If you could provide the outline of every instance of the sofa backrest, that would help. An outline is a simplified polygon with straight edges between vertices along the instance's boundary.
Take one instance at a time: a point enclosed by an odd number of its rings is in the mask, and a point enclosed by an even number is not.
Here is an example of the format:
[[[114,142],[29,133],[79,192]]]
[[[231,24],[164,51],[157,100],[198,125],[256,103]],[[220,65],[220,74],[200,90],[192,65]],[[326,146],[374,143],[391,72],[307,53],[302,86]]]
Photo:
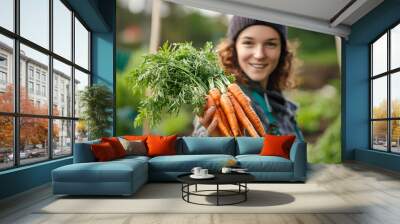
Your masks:
[[[92,140],[94,141],[90,141],[79,143],[75,143],[74,148],[73,159],[73,163],[80,163],[91,162],[95,162],[96,160],[92,151],[91,150],[91,145],[94,144],[99,144],[100,142],[100,140]]]
[[[251,154],[259,154],[263,146],[264,138],[260,137],[259,138],[249,137],[237,137],[236,140],[236,155]]]
[[[181,137],[177,143],[177,154],[186,154],[190,155],[201,154],[218,154],[235,155],[235,139],[232,137]]]

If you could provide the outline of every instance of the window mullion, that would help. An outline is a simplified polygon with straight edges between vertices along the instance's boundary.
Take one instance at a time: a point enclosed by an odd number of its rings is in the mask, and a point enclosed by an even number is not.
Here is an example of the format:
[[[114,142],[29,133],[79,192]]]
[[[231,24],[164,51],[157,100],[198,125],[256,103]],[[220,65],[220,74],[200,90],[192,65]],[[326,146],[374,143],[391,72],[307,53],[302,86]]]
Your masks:
[[[75,13],[76,12],[72,11],[71,19],[72,27],[72,33],[71,31],[72,39],[71,37],[72,45],[71,53],[72,57],[72,62],[73,66],[71,66],[71,85],[72,97],[71,114],[72,112],[71,117],[75,118],[75,23],[74,19],[75,17]],[[71,145],[72,155],[74,154],[75,132],[76,120],[73,120],[71,126],[72,124],[71,137]]]
[[[370,149],[373,149],[373,120],[372,122],[373,116],[373,78],[372,80],[373,73],[372,75],[373,69],[373,59],[372,61],[373,53],[373,46],[371,43],[370,48],[370,55],[369,60],[370,64],[369,69],[370,67],[369,76],[370,74],[369,81],[370,79],[369,86],[370,84],[369,99],[369,110],[370,124],[369,122],[370,127],[369,129],[370,133],[369,138],[370,136]]]
[[[19,135],[20,137],[20,118],[15,114],[19,114],[20,110],[20,104],[19,106],[20,96],[20,43],[19,39],[15,37],[14,42],[14,61],[13,65],[14,75],[14,128],[14,136],[13,134],[14,142],[14,166],[19,166],[20,162],[20,155],[19,150],[20,140]],[[14,0],[14,29],[17,35],[19,35],[20,28],[20,17],[19,12],[20,4],[20,0]]]
[[[48,86],[49,109],[48,112],[50,117],[48,120],[48,145],[49,159],[53,158],[53,121],[52,117],[53,113],[53,90],[52,92],[53,86],[53,59],[52,55],[49,55],[49,62],[48,81],[49,85]],[[50,52],[53,52],[53,0],[49,0],[49,48]]]
[[[388,90],[387,95],[388,99],[387,102],[388,118],[391,118],[391,95],[391,75],[389,72],[387,75],[387,88]],[[387,71],[391,70],[390,69],[390,28],[387,34]],[[390,120],[388,120],[387,128],[388,134],[388,142],[389,140],[388,147],[388,152],[391,152],[391,141],[392,143],[391,136],[391,125],[392,121]]]

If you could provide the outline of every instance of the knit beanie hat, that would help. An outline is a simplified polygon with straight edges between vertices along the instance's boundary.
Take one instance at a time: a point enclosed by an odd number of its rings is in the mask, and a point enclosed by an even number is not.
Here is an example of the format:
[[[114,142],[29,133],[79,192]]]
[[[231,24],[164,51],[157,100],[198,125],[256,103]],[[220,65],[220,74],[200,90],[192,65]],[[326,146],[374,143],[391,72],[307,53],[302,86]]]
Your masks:
[[[227,36],[231,41],[235,42],[240,33],[241,32],[246,28],[253,25],[263,25],[268,26],[272,28],[278,32],[280,36],[282,45],[282,52],[286,52],[287,48],[286,46],[287,32],[287,27],[282,25],[277,24],[264,21],[257,20],[249,18],[237,16],[233,16],[229,24]]]
[[[277,31],[283,40],[286,40],[287,36],[287,27],[282,25],[277,24],[264,21],[257,20],[249,18],[237,16],[233,16],[230,22],[228,29],[228,38],[233,41],[239,36],[240,32],[244,30],[246,28],[253,25],[263,25],[271,27]]]

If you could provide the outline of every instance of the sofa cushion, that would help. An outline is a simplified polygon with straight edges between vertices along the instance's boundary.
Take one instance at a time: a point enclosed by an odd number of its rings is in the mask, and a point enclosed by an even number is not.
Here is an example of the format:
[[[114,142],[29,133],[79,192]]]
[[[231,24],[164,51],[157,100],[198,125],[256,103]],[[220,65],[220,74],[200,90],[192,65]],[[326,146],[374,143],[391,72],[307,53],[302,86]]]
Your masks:
[[[152,157],[156,156],[171,155],[175,155],[176,153],[176,145],[177,135],[165,136],[155,136],[151,135],[149,136],[148,136],[146,141],[148,149],[148,151],[147,155]]]
[[[103,142],[98,144],[93,144],[91,145],[91,149],[97,161],[101,161],[99,162],[105,161],[109,161],[118,158],[111,144],[107,142]]]
[[[266,134],[264,137],[264,142],[263,147],[260,153],[260,155],[265,156],[278,156],[283,157],[287,159],[291,159],[290,158],[289,156],[291,147],[296,138],[294,135],[278,136]]]
[[[218,171],[226,164],[229,159],[236,159],[230,155],[221,155],[209,154],[207,155],[186,155],[164,156],[154,157],[149,160],[149,170],[154,172],[155,171],[159,171],[168,172],[172,171],[177,172],[191,172],[192,167],[202,167],[208,169],[212,172]]]
[[[125,162],[129,163],[129,162],[137,160],[140,161],[145,162],[149,162],[147,161],[151,158],[146,156],[133,155],[129,155],[131,156],[126,156],[126,157],[115,160],[112,161],[115,162]]]
[[[76,163],[95,162],[96,160],[92,151],[91,150],[91,145],[94,144],[98,144],[101,142],[98,138],[98,140],[89,141],[87,142],[75,143],[75,145],[73,155],[73,162]]]
[[[264,138],[260,137],[256,138],[252,137],[237,137],[236,139],[237,143],[236,150],[236,155],[251,154],[259,154],[263,146]]]
[[[125,139],[131,141],[137,140],[141,140],[141,141],[145,142],[148,136],[146,135],[140,136],[130,135],[126,135],[122,137]]]
[[[234,155],[235,151],[235,141],[233,137],[183,137],[179,143],[181,145],[177,148],[179,149],[178,154],[192,155],[207,154],[217,154]]]
[[[127,140],[123,138],[119,138],[120,141],[126,152],[126,155],[135,155],[146,156],[147,154],[147,150],[145,142],[144,142],[140,140]]]
[[[72,164],[61,167],[53,170],[53,181],[66,182],[124,182],[131,181],[132,173],[137,166],[143,166],[146,164],[140,161],[136,161],[129,164],[109,162],[83,163]]]
[[[272,156],[249,155],[239,155],[235,157],[238,161],[241,168],[247,168],[249,172],[292,172],[293,170],[293,163],[289,160],[282,157]]]
[[[121,158],[125,156],[126,156],[126,152],[124,148],[117,137],[105,137],[101,138],[101,140],[102,142],[106,142],[110,143],[114,150],[115,154],[118,157],[116,158]]]

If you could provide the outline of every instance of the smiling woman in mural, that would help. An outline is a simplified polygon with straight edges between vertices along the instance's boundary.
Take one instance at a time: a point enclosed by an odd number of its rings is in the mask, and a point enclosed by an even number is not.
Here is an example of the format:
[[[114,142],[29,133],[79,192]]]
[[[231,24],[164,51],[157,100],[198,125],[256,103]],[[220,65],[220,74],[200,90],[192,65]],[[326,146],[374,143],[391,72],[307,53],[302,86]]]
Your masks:
[[[296,105],[288,100],[283,96],[282,91],[294,87],[293,74],[294,57],[293,53],[289,48],[287,38],[287,29],[285,26],[238,16],[234,16],[231,20],[228,29],[227,38],[220,43],[217,50],[221,64],[225,71],[232,73],[235,77],[237,82],[245,93],[252,100],[252,106],[261,120],[267,133],[279,135],[295,134],[298,138],[303,139],[302,133],[297,126],[295,118]],[[215,111],[215,107],[210,107],[204,113],[202,117],[197,117],[194,122],[195,128],[193,136],[220,136],[217,126],[217,120],[213,119]]]

